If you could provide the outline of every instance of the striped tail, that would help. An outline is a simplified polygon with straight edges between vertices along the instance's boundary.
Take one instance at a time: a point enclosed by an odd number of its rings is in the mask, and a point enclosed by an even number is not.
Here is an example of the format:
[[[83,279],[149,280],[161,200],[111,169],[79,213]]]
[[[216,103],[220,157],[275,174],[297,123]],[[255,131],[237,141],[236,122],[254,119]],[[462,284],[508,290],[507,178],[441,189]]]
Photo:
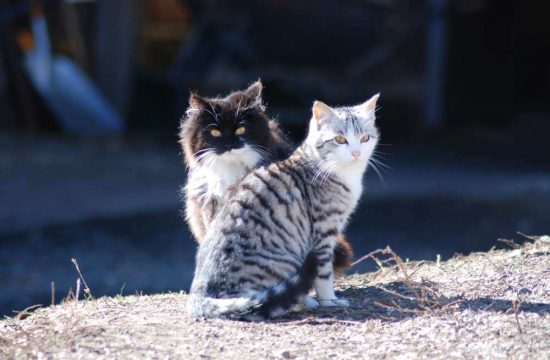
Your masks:
[[[290,310],[293,306],[298,304],[301,297],[307,294],[309,290],[313,287],[313,283],[317,274],[317,260],[314,254],[310,253],[306,258],[298,274],[287,281],[265,291],[259,292],[248,297],[220,299],[194,294],[190,294],[188,302],[188,311],[191,316],[198,317],[217,317],[233,319],[252,320],[260,318],[273,318],[284,314]]]

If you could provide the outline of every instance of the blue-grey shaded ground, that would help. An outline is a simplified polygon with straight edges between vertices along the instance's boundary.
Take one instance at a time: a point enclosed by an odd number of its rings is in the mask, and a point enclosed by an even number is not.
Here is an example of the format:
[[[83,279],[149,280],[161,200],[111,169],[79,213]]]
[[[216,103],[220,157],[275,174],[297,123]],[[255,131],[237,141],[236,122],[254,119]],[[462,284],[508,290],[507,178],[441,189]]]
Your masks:
[[[138,141],[126,142],[115,140],[96,142],[45,140],[5,140],[0,142],[0,200],[0,313],[7,314],[34,304],[49,304],[51,300],[51,282],[55,283],[57,303],[76,283],[77,273],[70,259],[75,257],[94,295],[142,292],[154,293],[187,289],[192,276],[195,245],[181,218],[179,187],[183,182],[185,173],[177,146]],[[402,147],[390,149],[386,162],[394,168],[384,174],[386,186],[370,171],[366,180],[366,194],[347,231],[358,257],[376,248],[389,245],[405,259],[435,259],[437,253],[446,258],[457,252],[487,250],[497,243],[497,238],[517,237],[516,231],[533,234],[550,233],[550,171],[511,163],[504,165],[476,156],[459,156],[452,153],[433,153],[427,150]],[[371,270],[373,265],[365,261],[350,272]]]

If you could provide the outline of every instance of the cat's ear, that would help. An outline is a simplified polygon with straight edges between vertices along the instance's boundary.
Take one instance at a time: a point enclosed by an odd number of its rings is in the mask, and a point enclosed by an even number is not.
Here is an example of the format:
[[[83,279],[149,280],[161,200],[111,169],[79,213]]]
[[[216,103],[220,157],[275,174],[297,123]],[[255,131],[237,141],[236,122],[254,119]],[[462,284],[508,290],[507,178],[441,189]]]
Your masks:
[[[194,116],[195,116],[201,113],[201,111],[207,107],[207,101],[196,93],[197,92],[190,91],[189,100],[189,106],[186,112],[187,117]]]
[[[263,106],[262,97],[263,86],[260,79],[249,86],[247,89],[243,91],[244,96],[243,100],[246,107],[254,107],[259,108],[263,110]]]
[[[331,108],[327,105],[321,101],[315,101],[312,108],[312,121],[315,121],[318,130],[325,125],[328,124],[335,115]]]
[[[207,105],[207,101],[196,93],[197,92],[190,91],[189,100],[189,108],[191,109],[195,109],[199,110],[204,109]]]
[[[376,110],[377,102],[380,96],[380,93],[377,93],[369,99],[363,103],[354,107],[355,111],[362,117],[364,118],[368,118],[372,116],[375,112]]]

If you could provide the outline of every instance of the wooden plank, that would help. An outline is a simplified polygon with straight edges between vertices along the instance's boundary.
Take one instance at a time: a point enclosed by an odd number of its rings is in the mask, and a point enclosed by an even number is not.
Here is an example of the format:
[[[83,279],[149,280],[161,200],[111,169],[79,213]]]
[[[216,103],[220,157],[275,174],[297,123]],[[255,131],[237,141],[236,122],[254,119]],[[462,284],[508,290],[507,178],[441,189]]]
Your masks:
[[[135,52],[139,21],[139,16],[142,6],[142,1],[128,0],[98,0],[95,48],[95,76],[99,86],[123,117],[126,113],[130,94],[134,66]]]

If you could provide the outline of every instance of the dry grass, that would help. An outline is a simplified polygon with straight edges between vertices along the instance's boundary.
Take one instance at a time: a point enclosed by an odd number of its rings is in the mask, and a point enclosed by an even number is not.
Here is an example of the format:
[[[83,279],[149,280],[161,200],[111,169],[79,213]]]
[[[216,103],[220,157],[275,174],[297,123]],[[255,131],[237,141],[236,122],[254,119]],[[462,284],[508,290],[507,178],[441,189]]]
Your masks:
[[[184,312],[185,294],[172,294],[92,299],[89,288],[84,300],[77,300],[75,296],[61,305],[36,310],[30,315],[32,308],[16,317],[0,322],[0,358],[150,358],[238,358],[242,359],[275,358],[396,358],[550,358],[550,237],[540,237],[523,246],[461,256],[442,262],[405,262],[389,249],[378,250],[366,257],[376,261],[381,268],[377,272],[343,278],[338,285],[340,294],[350,299],[353,307],[345,309],[328,309],[294,314],[289,318],[271,322],[253,323],[189,318]]]

